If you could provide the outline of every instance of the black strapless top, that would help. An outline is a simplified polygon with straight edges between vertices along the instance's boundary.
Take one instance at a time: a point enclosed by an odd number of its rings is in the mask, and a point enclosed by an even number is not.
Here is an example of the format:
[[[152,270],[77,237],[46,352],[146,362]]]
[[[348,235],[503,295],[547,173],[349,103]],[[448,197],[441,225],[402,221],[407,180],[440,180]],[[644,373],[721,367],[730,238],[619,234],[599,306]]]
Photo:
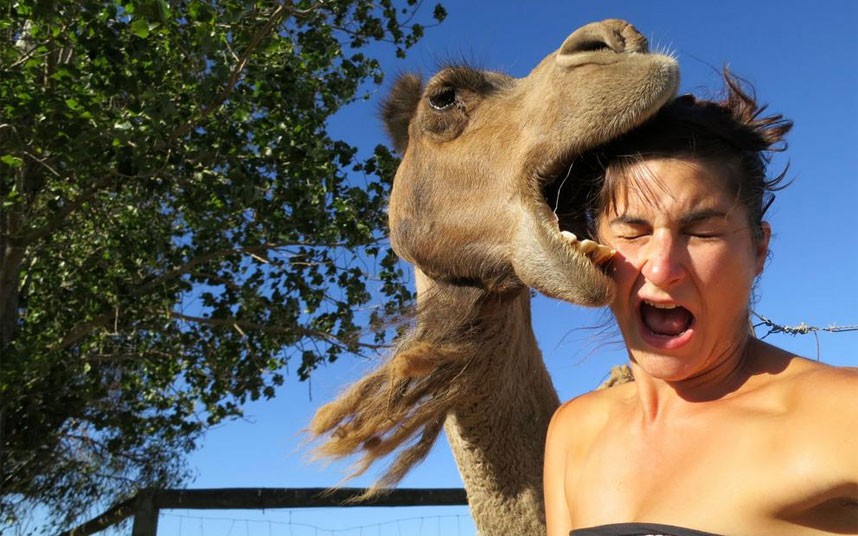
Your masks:
[[[573,530],[570,532],[570,536],[720,536],[715,534],[692,529],[667,525],[652,523],[619,523]]]

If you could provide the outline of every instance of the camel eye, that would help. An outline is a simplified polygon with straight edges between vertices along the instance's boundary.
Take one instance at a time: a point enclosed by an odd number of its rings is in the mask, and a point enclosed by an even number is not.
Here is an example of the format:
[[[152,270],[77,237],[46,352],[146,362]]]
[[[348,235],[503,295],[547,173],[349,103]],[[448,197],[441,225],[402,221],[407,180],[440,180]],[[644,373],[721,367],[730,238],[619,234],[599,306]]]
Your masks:
[[[429,103],[432,108],[439,111],[448,109],[456,103],[456,98],[457,96],[456,89],[452,87],[444,87],[430,96],[429,99]]]

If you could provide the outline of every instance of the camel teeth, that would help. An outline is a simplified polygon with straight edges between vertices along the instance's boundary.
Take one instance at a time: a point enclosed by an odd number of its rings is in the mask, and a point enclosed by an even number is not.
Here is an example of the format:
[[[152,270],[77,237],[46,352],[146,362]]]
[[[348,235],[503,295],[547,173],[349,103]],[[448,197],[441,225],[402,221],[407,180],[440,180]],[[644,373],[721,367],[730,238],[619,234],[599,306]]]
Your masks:
[[[600,264],[606,261],[612,257],[616,254],[616,250],[605,245],[599,244],[597,249],[590,255],[591,258],[596,264]]]
[[[616,250],[589,239],[579,240],[574,233],[565,230],[560,233],[570,246],[588,256],[595,264],[600,264],[611,258],[616,252]]]
[[[585,254],[589,254],[597,250],[600,245],[594,241],[587,239],[585,239],[580,242],[579,250]]]
[[[571,243],[576,243],[578,240],[576,235],[575,234],[568,231],[561,231],[561,236],[562,236],[568,241]]]

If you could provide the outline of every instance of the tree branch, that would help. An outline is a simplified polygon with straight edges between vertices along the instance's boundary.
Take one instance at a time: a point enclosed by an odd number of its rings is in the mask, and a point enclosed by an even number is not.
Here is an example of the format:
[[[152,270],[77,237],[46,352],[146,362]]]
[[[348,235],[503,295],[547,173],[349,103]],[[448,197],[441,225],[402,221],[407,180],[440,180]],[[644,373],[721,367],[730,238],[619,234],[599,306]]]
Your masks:
[[[18,239],[24,245],[29,245],[45,237],[59,229],[69,216],[78,209],[85,203],[90,200],[106,185],[115,177],[115,173],[107,173],[95,182],[83,192],[75,198],[64,203],[62,206],[46,224],[38,228],[31,230],[22,236],[13,238]]]
[[[174,139],[180,138],[222,106],[234,89],[251,56],[261,42],[264,37],[271,33],[277,24],[282,21],[283,17],[288,13],[285,4],[279,4],[269,16],[268,21],[259,31],[254,34],[231,71],[226,84],[222,90],[203,110],[199,116],[187,122],[172,132],[169,138]]]
[[[223,327],[245,331],[259,331],[270,333],[286,334],[323,340],[348,352],[352,341],[345,341],[329,333],[297,326],[287,328],[275,325],[267,325],[230,318],[226,319],[219,319],[187,315],[174,311],[169,314],[173,319],[194,323],[215,327]],[[358,342],[357,347],[373,350],[388,349],[389,345],[381,345]]]
[[[61,351],[74,345],[82,340],[91,333],[93,329],[107,325],[115,318],[115,311],[111,311],[97,316],[91,320],[77,324],[67,333],[60,342],[50,346],[48,349],[52,352]]]
[[[183,264],[176,266],[162,274],[146,280],[130,293],[134,296],[144,295],[159,285],[175,279],[191,272],[195,267],[220,258],[235,254],[245,254],[252,257],[268,251],[282,247],[286,247],[289,245],[268,243],[257,246],[237,248],[231,248],[213,251],[202,255],[195,256]]]

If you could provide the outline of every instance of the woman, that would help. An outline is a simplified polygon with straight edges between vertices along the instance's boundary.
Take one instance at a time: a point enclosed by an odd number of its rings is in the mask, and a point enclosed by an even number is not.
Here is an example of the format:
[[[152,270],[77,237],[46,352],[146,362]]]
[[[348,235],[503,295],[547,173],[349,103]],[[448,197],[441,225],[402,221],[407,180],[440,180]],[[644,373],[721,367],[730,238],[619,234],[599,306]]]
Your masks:
[[[576,172],[590,168],[598,182],[590,218],[594,237],[617,250],[609,268],[617,288],[611,308],[627,347],[635,382],[583,395],[560,406],[548,430],[544,479],[548,536],[623,535],[767,535],[858,533],[858,370],[832,367],[801,358],[756,339],[749,330],[749,304],[755,279],[764,268],[771,229],[762,218],[772,193],[783,176],[768,181],[765,174],[766,157],[792,125],[779,116],[761,117],[762,110],[727,72],[728,97],[721,104],[679,97],[642,128],[576,165]]]

